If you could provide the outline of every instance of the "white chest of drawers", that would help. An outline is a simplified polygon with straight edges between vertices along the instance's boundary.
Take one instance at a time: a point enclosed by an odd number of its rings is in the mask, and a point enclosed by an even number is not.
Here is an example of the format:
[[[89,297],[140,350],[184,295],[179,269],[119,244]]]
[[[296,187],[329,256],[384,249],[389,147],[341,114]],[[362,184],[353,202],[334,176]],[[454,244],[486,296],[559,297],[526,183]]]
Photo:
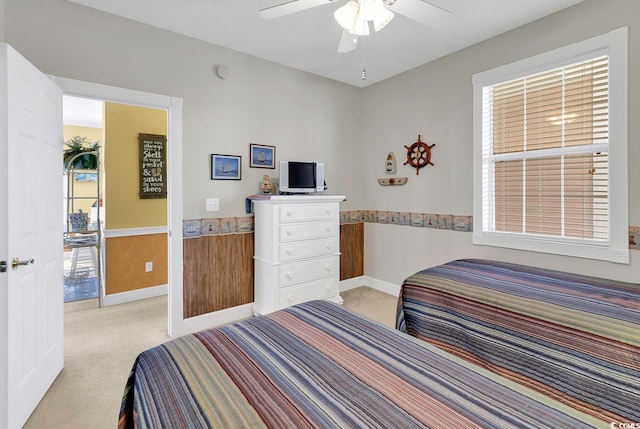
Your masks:
[[[272,196],[271,199],[254,201],[255,225],[254,288],[254,314],[264,314],[296,304],[315,299],[328,299],[342,305],[342,299],[339,293],[340,251],[339,203],[344,200],[344,196],[329,195],[313,196]]]

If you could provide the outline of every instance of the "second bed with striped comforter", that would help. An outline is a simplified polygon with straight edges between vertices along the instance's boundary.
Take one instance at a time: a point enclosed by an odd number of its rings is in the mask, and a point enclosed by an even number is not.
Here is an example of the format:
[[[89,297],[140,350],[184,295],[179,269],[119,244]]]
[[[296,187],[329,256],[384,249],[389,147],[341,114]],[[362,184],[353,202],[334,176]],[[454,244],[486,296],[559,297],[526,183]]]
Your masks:
[[[459,260],[418,272],[406,279],[402,287],[398,303],[397,328],[472,362],[607,422],[640,423],[640,286],[579,275],[486,260]]]

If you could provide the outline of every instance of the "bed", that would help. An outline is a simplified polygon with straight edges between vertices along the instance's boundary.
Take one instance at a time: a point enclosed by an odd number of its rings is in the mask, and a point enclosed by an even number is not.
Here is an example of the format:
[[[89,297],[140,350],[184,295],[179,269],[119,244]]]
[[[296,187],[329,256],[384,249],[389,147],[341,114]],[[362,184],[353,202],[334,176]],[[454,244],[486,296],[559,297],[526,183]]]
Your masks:
[[[579,428],[604,426],[602,421],[416,338],[365,319],[329,301],[311,301],[266,315],[175,339],[139,354],[127,382],[120,412],[119,428],[262,428],[421,428]]]
[[[455,261],[421,271],[407,278],[402,286],[398,302],[397,329],[507,378],[605,422],[625,422],[640,428],[640,285],[631,284],[501,262],[468,259]]]

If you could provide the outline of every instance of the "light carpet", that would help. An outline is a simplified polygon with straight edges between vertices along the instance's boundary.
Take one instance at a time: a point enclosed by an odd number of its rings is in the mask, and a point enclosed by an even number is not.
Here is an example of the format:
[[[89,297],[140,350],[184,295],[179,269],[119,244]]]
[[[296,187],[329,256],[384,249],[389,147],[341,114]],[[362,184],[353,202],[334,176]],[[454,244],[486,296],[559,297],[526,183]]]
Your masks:
[[[99,309],[95,299],[65,304],[65,367],[23,428],[29,429],[56,428],[111,429],[116,427],[122,393],[135,358],[142,351],[169,340],[167,333],[167,297],[163,296]],[[364,286],[340,293],[344,300],[344,307],[390,327],[394,327],[397,297]]]

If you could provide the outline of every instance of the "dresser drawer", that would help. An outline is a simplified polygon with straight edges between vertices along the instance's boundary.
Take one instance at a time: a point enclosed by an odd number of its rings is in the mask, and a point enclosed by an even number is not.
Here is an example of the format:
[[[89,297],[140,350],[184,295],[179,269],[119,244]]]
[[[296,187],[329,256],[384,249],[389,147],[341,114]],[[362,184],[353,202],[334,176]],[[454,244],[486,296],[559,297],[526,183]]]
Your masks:
[[[333,220],[338,218],[338,209],[337,205],[325,204],[315,204],[313,205],[284,205],[280,207],[280,222],[292,222],[312,220]]]
[[[339,253],[339,242],[338,237],[320,240],[307,241],[281,245],[279,251],[280,261],[285,261],[297,259]]]
[[[281,290],[280,295],[280,308],[282,308],[312,300],[329,298],[338,295],[338,282],[334,279],[325,279],[323,280],[310,282],[302,285],[298,285]]]
[[[279,274],[281,287],[327,277],[334,277],[339,275],[339,258],[336,256],[317,259],[313,261],[285,264],[281,265]]]
[[[331,221],[329,222],[321,222],[306,224],[286,224],[280,226],[280,235],[279,233],[280,242],[286,242],[300,240],[331,237],[338,236],[339,232],[339,223]]]

